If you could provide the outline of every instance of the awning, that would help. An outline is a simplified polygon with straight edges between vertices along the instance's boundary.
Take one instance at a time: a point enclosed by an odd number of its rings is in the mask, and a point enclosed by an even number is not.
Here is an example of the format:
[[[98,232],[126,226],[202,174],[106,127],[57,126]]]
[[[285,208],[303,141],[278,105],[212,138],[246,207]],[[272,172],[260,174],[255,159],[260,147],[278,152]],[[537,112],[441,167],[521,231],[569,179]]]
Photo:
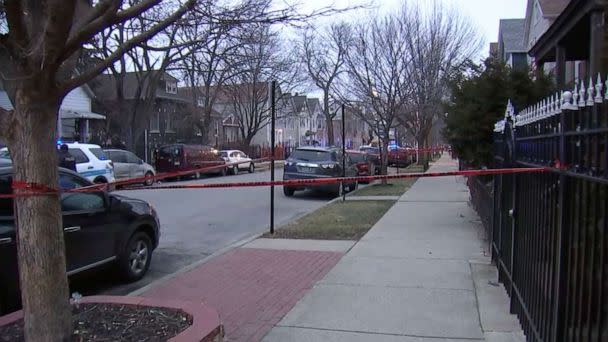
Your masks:
[[[79,111],[60,109],[59,114],[60,118],[63,119],[84,119],[101,120],[105,120],[106,118],[104,115],[96,113],[85,111]]]

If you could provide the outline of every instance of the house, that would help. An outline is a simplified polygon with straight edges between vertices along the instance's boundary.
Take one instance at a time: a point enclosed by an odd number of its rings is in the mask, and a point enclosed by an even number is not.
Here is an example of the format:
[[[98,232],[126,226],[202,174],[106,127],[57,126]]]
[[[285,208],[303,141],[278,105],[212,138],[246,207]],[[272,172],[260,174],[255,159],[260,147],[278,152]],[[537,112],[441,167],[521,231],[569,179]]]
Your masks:
[[[95,78],[90,84],[96,95],[95,107],[104,109],[111,121],[108,125],[109,131],[105,133],[108,137],[118,135],[127,142],[128,147],[132,148],[141,156],[148,156],[151,150],[165,144],[183,141],[192,136],[193,130],[191,126],[183,128],[184,119],[187,113],[189,101],[178,90],[178,80],[166,72],[156,71],[146,72],[128,72],[122,75],[122,81],[118,81],[116,75],[108,74],[103,74]]]
[[[557,1],[549,7],[546,3],[544,8],[541,3],[540,9],[546,12],[549,8],[557,13],[563,7],[562,11],[553,19],[550,25],[533,43],[529,52],[539,68],[554,64],[554,72],[558,88],[562,89],[571,84],[571,79],[582,79],[586,80],[590,77],[594,77],[599,73],[604,76],[608,70],[608,63],[601,58],[605,48],[604,35],[605,26],[604,12],[605,0],[571,0],[569,1]],[[556,7],[557,2],[562,6]]]
[[[95,95],[87,85],[83,85],[73,90],[66,95],[61,104],[59,111],[59,117],[57,123],[57,134],[58,140],[65,141],[91,142],[92,138],[93,126],[101,125],[106,118],[103,114],[96,113],[92,111],[92,105]],[[0,83],[0,107],[11,110],[13,106],[1,82]]]
[[[499,27],[498,48],[498,57],[508,65],[515,69],[524,70],[528,70],[528,62],[527,51],[524,40],[525,24],[525,19],[501,19]]]

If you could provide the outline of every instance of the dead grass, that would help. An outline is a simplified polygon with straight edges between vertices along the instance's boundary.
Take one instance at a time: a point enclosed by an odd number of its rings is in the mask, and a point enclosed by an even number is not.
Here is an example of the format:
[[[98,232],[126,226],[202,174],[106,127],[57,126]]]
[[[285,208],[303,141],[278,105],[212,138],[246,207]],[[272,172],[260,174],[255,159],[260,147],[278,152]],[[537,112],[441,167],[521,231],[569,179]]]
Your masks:
[[[307,239],[332,240],[359,240],[390,208],[395,203],[392,201],[337,201],[318,210],[277,230],[274,235],[266,234],[263,237],[270,238]]]

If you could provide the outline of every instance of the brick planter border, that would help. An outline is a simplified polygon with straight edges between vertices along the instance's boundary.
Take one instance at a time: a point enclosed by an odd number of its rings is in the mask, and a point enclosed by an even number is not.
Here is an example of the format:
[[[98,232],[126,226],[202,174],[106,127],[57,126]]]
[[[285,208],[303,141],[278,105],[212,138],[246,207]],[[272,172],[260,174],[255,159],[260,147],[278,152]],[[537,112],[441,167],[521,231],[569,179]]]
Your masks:
[[[81,298],[80,303],[101,303],[131,305],[152,307],[156,307],[180,310],[192,317],[192,325],[168,341],[175,342],[223,342],[224,330],[219,318],[218,312],[202,303],[197,303],[185,301],[169,300],[162,300],[151,298],[119,296],[92,296]],[[0,317],[0,326],[10,324],[24,317],[22,310]]]

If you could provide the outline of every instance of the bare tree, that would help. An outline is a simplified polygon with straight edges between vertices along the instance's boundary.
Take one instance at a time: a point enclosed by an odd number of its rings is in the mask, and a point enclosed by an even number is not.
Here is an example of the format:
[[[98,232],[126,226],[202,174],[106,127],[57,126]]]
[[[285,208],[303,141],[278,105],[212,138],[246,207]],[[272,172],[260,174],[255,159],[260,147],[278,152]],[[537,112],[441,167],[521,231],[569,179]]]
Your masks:
[[[308,74],[314,85],[321,89],[323,93],[323,111],[325,118],[327,130],[327,137],[329,145],[333,145],[335,139],[333,129],[333,120],[338,112],[330,108],[331,93],[339,76],[344,70],[347,50],[350,43],[350,29],[346,23],[342,22],[333,24],[322,30],[317,30],[310,28],[303,31],[300,40],[300,53],[303,63],[306,67]]]
[[[7,141],[13,161],[14,181],[27,187],[55,189],[58,183],[57,160],[55,147],[58,112],[63,99],[71,90],[86,83],[120,60],[124,54],[148,41],[158,33],[165,30],[187,12],[191,13],[194,21],[215,15],[202,6],[196,6],[197,0],[135,0],[131,5],[120,0],[99,0],[94,2],[81,0],[2,0],[0,5],[0,69],[3,85],[13,105],[13,110],[0,109],[0,136]],[[59,196],[55,195],[19,196],[15,199],[20,281],[25,323],[25,338],[29,341],[60,341],[69,340],[72,330],[66,273],[65,247],[60,210]],[[122,44],[112,47],[112,52],[75,74],[74,69],[79,51],[105,32],[115,30],[117,26],[158,10],[163,15],[150,21],[147,28],[132,36]],[[315,15],[332,13],[331,9],[326,7],[312,14],[299,15],[292,6],[257,13],[254,17],[237,19],[246,22],[263,22],[268,24],[305,19]],[[207,3],[212,0],[198,0]],[[17,193],[24,190],[16,188]]]
[[[299,76],[297,63],[287,55],[281,53],[281,41],[277,32],[272,32],[268,25],[251,25],[243,29],[243,45],[238,49],[241,62],[238,67],[237,74],[231,79],[231,83],[225,87],[229,99],[231,103],[231,109],[238,120],[241,139],[244,144],[249,145],[257,133],[268,125],[271,113],[270,94],[270,82],[276,80],[282,90],[288,91],[296,84]],[[284,102],[276,101],[280,104]]]
[[[407,101],[397,117],[399,121],[415,138],[419,148],[428,147],[428,140],[432,129],[436,122],[441,119],[443,103],[448,94],[448,86],[450,78],[461,69],[462,65],[472,58],[479,50],[481,42],[473,26],[461,15],[455,9],[446,7],[434,1],[432,9],[424,13],[418,6],[403,5],[398,18],[404,28],[403,41],[408,51],[407,57],[411,66],[407,70],[407,77],[410,81]],[[418,162],[424,162],[422,158],[418,158]]]
[[[396,123],[396,119],[406,100],[408,88],[407,70],[411,67],[406,47],[403,43],[404,32],[405,26],[393,16],[389,15],[384,17],[375,17],[369,22],[356,26],[353,33],[351,46],[346,57],[347,73],[345,81],[341,85],[340,96],[343,102],[350,103],[354,112],[371,127],[376,135],[380,138],[381,148],[382,173],[386,175],[388,158],[387,154],[390,130]]]

